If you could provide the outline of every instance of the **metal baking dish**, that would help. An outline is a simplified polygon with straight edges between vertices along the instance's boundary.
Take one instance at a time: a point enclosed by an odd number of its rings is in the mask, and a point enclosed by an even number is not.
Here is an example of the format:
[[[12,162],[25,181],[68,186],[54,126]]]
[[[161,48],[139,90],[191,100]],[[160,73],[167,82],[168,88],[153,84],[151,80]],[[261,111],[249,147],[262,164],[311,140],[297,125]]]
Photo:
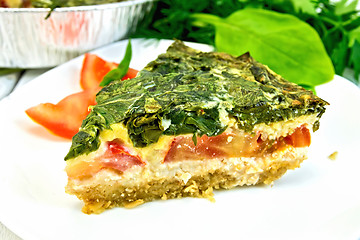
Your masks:
[[[0,68],[40,68],[56,66],[90,50],[113,42],[126,37],[151,10],[154,4],[154,0],[129,0],[123,2],[99,5],[59,8],[53,11],[48,19],[45,19],[50,9],[44,8],[0,8]]]

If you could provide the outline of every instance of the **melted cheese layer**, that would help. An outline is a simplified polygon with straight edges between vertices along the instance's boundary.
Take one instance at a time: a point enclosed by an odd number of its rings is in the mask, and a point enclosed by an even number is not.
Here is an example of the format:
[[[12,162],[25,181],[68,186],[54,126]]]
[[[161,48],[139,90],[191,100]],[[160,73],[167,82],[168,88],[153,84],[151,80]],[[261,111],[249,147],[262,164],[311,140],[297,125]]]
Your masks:
[[[169,136],[165,135],[161,136],[157,142],[143,148],[134,148],[128,135],[127,130],[123,124],[113,124],[110,129],[102,132],[100,136],[101,141],[101,145],[98,151],[93,152],[88,155],[82,155],[74,159],[67,161],[67,165],[66,170],[68,174],[69,178],[75,178],[82,179],[96,174],[104,169],[99,161],[106,152],[108,148],[107,143],[119,138],[131,155],[139,157],[146,165],[134,166],[129,165],[130,168],[126,168],[123,173],[117,172],[116,174],[120,175],[133,174],[136,169],[148,168],[155,172],[159,172],[169,166],[176,166],[170,171],[176,171],[180,174],[182,168],[190,162],[195,161],[198,166],[202,166],[203,162],[218,164],[219,158],[238,159],[241,155],[241,159],[265,157],[270,154],[275,154],[277,151],[277,147],[273,148],[270,152],[262,148],[257,149],[256,139],[260,136],[263,141],[267,140],[272,147],[271,139],[275,138],[278,136],[282,137],[287,136],[293,132],[297,128],[304,125],[308,128],[312,127],[312,123],[317,119],[313,115],[300,118],[295,121],[288,121],[280,123],[274,123],[269,126],[264,126],[262,123],[256,126],[256,134],[250,135],[242,130],[233,130],[237,128],[234,119],[229,120],[230,125],[225,132],[225,142],[216,142],[217,137],[214,137],[214,141],[213,145],[205,145],[206,148],[200,148],[200,154],[209,154],[206,149],[215,147],[213,151],[231,151],[224,155],[216,155],[215,152],[211,155],[198,155],[195,149],[190,151],[186,149],[191,146],[186,142],[179,145],[174,144],[180,136]],[[170,148],[172,152],[179,147],[185,147],[185,152],[182,150],[175,155],[170,154]],[[226,148],[222,148],[223,144],[233,144]],[[187,141],[191,141],[191,134],[186,136]],[[236,138],[235,144],[231,143],[234,137]],[[170,163],[172,158],[176,163]],[[216,169],[216,167],[210,167],[210,169]],[[180,138],[184,139],[184,134]],[[119,161],[115,157],[114,161]],[[230,135],[235,133],[239,135],[232,135]],[[147,175],[150,173],[145,171]]]
[[[305,115],[293,120],[284,121],[271,123],[267,125],[263,123],[256,125],[253,130],[253,133],[261,133],[262,140],[264,141],[268,139],[273,140],[278,138],[287,136],[293,133],[295,129],[303,125],[310,130],[317,119],[316,113],[312,115]],[[145,161],[151,164],[160,163],[163,159],[168,150],[170,145],[175,137],[175,136],[162,135],[157,142],[143,148],[136,148],[131,154],[140,156]],[[105,146],[104,144],[117,138],[122,140],[127,148],[134,149],[126,128],[123,123],[112,124],[110,129],[102,131],[100,135],[100,139],[102,144],[98,151],[94,154],[97,155],[103,153]],[[231,128],[238,129],[235,118],[227,117],[224,121],[229,126],[225,132],[231,131]]]

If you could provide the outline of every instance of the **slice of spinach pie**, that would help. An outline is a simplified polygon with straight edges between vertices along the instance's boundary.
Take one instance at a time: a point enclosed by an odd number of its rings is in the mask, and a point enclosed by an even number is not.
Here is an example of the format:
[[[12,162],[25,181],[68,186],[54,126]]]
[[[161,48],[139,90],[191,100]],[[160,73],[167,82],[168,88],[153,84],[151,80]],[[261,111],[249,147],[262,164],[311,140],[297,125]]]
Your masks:
[[[319,129],[319,119],[324,112],[328,103],[298,85],[288,82],[267,67],[257,62],[247,54],[237,57],[217,52],[201,52],[185,46],[181,41],[175,41],[166,52],[150,63],[134,79],[113,82],[99,92],[96,99],[97,103],[84,121],[79,131],[73,138],[71,148],[65,159],[67,163],[66,171],[68,176],[67,193],[75,195],[84,202],[83,213],[99,213],[106,209],[118,206],[131,207],[150,200],[184,197],[211,197],[213,189],[226,188],[263,183],[268,184],[279,178],[289,169],[297,168],[307,156],[307,149],[310,144],[310,132]]]

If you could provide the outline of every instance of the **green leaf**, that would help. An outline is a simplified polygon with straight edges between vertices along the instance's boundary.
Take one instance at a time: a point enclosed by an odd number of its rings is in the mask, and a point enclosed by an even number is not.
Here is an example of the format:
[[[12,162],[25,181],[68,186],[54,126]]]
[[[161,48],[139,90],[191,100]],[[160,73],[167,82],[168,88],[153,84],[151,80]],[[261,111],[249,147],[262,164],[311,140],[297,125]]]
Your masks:
[[[350,2],[347,0],[342,0],[336,3],[335,4],[335,14],[340,16],[345,14],[350,13],[354,11],[356,11],[357,6],[358,2],[358,0],[350,1]]]
[[[235,55],[240,55],[249,51],[256,60],[267,65],[273,70],[288,80],[300,84],[310,86],[315,86],[332,80],[334,75],[334,68],[321,40],[316,32],[311,26],[295,17],[290,15],[259,9],[243,9],[235,12],[225,19],[209,14],[193,14],[192,17],[199,21],[214,25],[216,29],[215,44],[218,51],[225,52]]]
[[[313,92],[315,95],[316,93],[315,86],[299,85],[302,87],[307,90],[309,90]]]
[[[305,13],[311,15],[315,15],[317,14],[315,8],[314,3],[310,0],[292,0],[293,5],[296,12],[300,12]]]
[[[331,53],[331,58],[334,64],[336,74],[342,75],[347,65],[348,53],[348,38],[346,37],[344,37],[337,45],[333,50]]]
[[[360,44],[360,26],[356,28],[349,32],[349,47],[352,47],[354,45],[355,41],[358,41]]]
[[[351,63],[354,70],[354,78],[359,80],[360,76],[360,41],[356,40],[353,45],[351,50],[350,59],[350,65]]]
[[[132,57],[132,53],[131,40],[129,39],[126,50],[125,55],[123,59],[116,69],[114,69],[107,73],[100,84],[101,87],[103,87],[107,85],[111,82],[115,80],[121,80],[126,74],[129,68],[130,62]]]

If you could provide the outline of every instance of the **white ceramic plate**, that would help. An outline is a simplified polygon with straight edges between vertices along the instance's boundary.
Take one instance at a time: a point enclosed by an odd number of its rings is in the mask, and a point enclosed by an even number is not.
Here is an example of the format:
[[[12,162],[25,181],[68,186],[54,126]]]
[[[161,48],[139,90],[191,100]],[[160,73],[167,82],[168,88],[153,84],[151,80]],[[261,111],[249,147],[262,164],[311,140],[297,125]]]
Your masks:
[[[147,203],[131,210],[120,208],[113,209],[98,215],[86,215],[81,212],[82,203],[75,197],[65,194],[64,189],[67,179],[64,171],[65,163],[63,159],[70,146],[70,142],[52,135],[46,130],[29,119],[23,110],[42,102],[57,102],[65,96],[80,90],[79,83],[79,74],[82,63],[82,56],[47,72],[15,92],[0,102],[0,150],[0,221],[25,240],[58,239],[211,239],[241,238],[248,239],[260,238],[295,239],[360,239],[360,194],[359,179],[360,159],[358,151],[360,147],[360,92],[357,87],[341,77],[337,77],[331,82],[317,88],[318,95],[331,103],[323,117],[320,129],[314,134],[308,160],[303,163],[301,168],[287,173],[272,186],[261,186],[237,188],[232,190],[215,192],[216,203],[203,199],[188,198]],[[171,41],[162,41],[158,42],[133,39],[133,59],[130,67],[141,69],[148,62],[154,59],[170,45]],[[123,56],[127,41],[121,41],[96,51],[98,55],[110,61],[119,61]],[[208,46],[196,44],[190,45],[203,50],[211,50]],[[336,150],[339,157],[334,161],[327,157]]]

